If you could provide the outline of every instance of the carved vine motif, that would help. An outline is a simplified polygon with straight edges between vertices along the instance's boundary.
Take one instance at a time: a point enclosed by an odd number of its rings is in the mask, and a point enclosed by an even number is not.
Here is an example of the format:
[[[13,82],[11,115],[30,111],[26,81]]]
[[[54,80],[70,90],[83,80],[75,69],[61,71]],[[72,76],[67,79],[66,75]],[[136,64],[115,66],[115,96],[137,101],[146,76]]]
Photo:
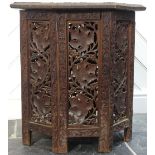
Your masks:
[[[128,48],[129,48],[128,41],[128,22],[124,21],[117,21],[116,24],[116,28],[114,36],[115,40],[114,46],[111,54],[112,60],[112,84],[113,96],[112,96],[114,104],[114,112],[113,116],[114,118],[114,122],[116,122],[120,120],[121,119],[126,117],[127,103],[127,74]]]
[[[51,85],[50,64],[50,45],[49,32],[50,26],[49,22],[45,21],[37,21],[35,22],[31,22],[30,25],[30,41],[29,45],[30,51],[30,73],[31,93],[31,112],[31,120],[38,123],[51,124]]]
[[[69,41],[68,46],[68,68],[69,92],[69,124],[85,124],[89,125],[98,123],[97,122],[97,111],[98,113],[96,102],[97,102],[98,88],[98,41],[97,37],[98,28],[98,24],[94,22],[79,22],[74,21],[72,24],[72,22],[68,23],[68,37]]]

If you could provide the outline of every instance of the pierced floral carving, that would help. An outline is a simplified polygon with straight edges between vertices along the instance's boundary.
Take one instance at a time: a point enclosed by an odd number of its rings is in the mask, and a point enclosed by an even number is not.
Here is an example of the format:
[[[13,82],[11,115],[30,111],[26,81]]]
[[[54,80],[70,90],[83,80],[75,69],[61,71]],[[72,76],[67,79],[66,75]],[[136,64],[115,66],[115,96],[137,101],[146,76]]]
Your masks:
[[[98,41],[97,37],[98,29],[98,24],[94,22],[79,22],[74,21],[73,23],[68,23],[68,39],[69,37],[68,44],[68,68],[69,92],[69,124],[85,124],[89,125],[98,123],[97,122],[97,114],[98,112],[96,102],[97,102],[98,86]]]
[[[84,62],[83,60],[80,64],[79,62],[78,64],[73,66],[72,71],[71,73],[74,78],[75,76],[77,80],[80,84],[82,88],[84,88],[90,85],[92,81],[93,82],[95,79],[96,81],[96,73],[95,75],[96,69],[96,64],[92,64],[84,60]]]
[[[121,119],[126,117],[127,101],[127,73],[128,55],[128,47],[129,49],[128,42],[128,27],[129,23],[125,21],[117,21],[116,24],[116,29],[113,37],[115,38],[115,42],[113,48],[111,52],[112,64],[112,85],[113,95],[114,111],[113,115],[114,119],[114,122],[118,122]]]
[[[54,12],[43,10],[21,10],[21,45],[22,89],[23,142],[30,145],[31,137],[30,131],[36,130],[46,134],[52,137],[52,151],[56,153],[67,153],[67,139],[70,137],[98,137],[99,141],[98,152],[104,152],[111,149],[112,143],[113,131],[125,129],[124,136],[126,140],[130,140],[132,133],[132,110],[133,88],[133,74],[134,52],[134,33],[135,29],[134,24],[135,11],[105,11],[89,10],[85,11],[61,12]]]
[[[30,44],[29,42],[30,50],[30,74],[31,94],[31,110],[32,108],[31,116],[31,120],[38,123],[51,124],[51,85],[50,64],[50,45],[49,32],[50,26],[49,22],[43,21],[35,22],[30,22]]]

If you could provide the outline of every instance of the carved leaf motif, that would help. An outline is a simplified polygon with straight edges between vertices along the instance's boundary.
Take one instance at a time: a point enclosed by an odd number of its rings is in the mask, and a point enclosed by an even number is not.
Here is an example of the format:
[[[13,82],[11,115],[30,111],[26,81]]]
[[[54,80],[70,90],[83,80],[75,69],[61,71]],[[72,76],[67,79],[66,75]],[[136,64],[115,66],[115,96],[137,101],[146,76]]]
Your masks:
[[[87,115],[89,110],[91,110],[93,106],[93,104],[92,100],[89,99],[89,98],[82,94],[77,94],[76,96],[69,99],[70,101],[70,112],[69,110],[70,122],[71,120],[73,124],[74,120],[76,123],[80,124],[84,122],[85,118]]]
[[[118,21],[116,22],[115,39],[114,48],[111,53],[112,59],[112,84],[113,96],[112,96],[114,104],[114,112],[113,116],[114,118],[114,122],[116,122],[125,117],[126,117],[126,112],[127,106],[126,108],[127,96],[127,66],[128,42],[128,22],[124,21]]]
[[[88,28],[88,27],[90,23],[86,25],[87,24],[81,23],[83,24],[78,25],[80,24],[70,24],[71,33],[72,33],[70,37],[71,37],[70,40],[69,45],[73,48],[77,50],[79,51],[77,52],[82,52],[86,50],[87,50],[89,45],[94,42],[94,31],[92,31],[89,29]],[[91,25],[90,26],[91,28]]]
[[[68,32],[69,40],[68,45],[69,55],[69,64],[68,62],[69,68],[68,72],[69,82],[69,124],[85,124],[89,125],[98,123],[97,122],[97,106],[98,82],[97,84],[98,78],[98,64],[97,66],[98,58],[98,42],[97,35],[98,27],[97,23],[93,22],[75,22],[75,20],[72,24],[72,22],[68,23]]]
[[[31,105],[32,109],[31,120],[38,123],[49,124],[51,124],[51,85],[50,64],[50,52],[49,31],[49,22],[47,21],[37,21],[35,22],[30,22],[30,42],[29,46],[30,50],[30,73],[31,93],[32,91],[31,98]]]
[[[48,39],[49,35],[49,24],[42,24],[42,22],[33,22],[32,27],[32,31],[33,29],[31,36],[32,34],[32,43],[35,48],[41,52],[45,51],[46,49],[49,45],[49,37]]]
[[[92,82],[96,79],[96,73],[95,75],[96,69],[96,64],[92,64],[87,62],[88,61],[81,61],[83,62],[79,63],[78,64],[73,66],[72,71],[72,75],[74,78],[75,76],[77,80],[80,84],[82,88],[86,87]]]
[[[44,59],[38,58],[38,60],[34,62],[31,63],[31,72],[32,70],[31,75],[31,81],[32,85],[36,85],[41,83],[45,78],[46,76],[47,71],[48,73],[48,68],[47,64],[42,60]]]

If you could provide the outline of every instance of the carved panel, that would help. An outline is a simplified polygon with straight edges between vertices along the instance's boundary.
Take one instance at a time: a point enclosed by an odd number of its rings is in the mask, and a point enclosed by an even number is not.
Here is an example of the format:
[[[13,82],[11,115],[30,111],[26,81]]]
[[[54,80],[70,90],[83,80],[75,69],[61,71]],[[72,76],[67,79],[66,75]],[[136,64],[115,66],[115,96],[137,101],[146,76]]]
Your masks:
[[[50,22],[48,21],[30,21],[29,24],[29,37],[30,61],[30,82],[31,102],[31,121],[39,123],[47,124],[51,124],[51,88],[50,59]]]
[[[99,136],[98,132],[99,134],[98,129],[94,128],[96,129],[92,128],[90,129],[83,129],[79,130],[75,129],[69,129],[68,132],[68,137],[98,137]]]
[[[128,61],[129,45],[128,41],[129,25],[129,21],[117,20],[114,26],[115,27],[112,36],[114,39],[111,52],[111,59],[112,69],[111,73],[112,79],[111,78],[112,96],[112,101],[114,104],[114,110],[113,115],[114,123],[126,117],[127,103],[127,77]]]
[[[52,13],[52,14],[48,12],[43,10],[41,11],[42,10],[38,11],[31,10],[27,11],[27,19],[34,20],[42,20],[40,21],[48,20],[48,22],[51,18],[51,16],[53,20],[54,16],[54,13]]]
[[[69,13],[65,14],[67,15],[67,19],[69,20],[73,20],[72,21],[74,20],[75,21],[79,20],[77,21],[81,21],[84,20],[82,21],[87,20],[100,20],[100,13],[98,12],[94,12],[86,10],[88,11],[84,11],[84,10],[80,12],[72,12],[71,14],[69,10]]]
[[[85,124],[89,125],[96,124],[97,122],[97,117],[98,111],[97,107],[98,87],[98,43],[98,36],[99,26],[97,22],[72,21],[68,22],[68,78],[69,86],[68,90],[69,98],[69,124]]]

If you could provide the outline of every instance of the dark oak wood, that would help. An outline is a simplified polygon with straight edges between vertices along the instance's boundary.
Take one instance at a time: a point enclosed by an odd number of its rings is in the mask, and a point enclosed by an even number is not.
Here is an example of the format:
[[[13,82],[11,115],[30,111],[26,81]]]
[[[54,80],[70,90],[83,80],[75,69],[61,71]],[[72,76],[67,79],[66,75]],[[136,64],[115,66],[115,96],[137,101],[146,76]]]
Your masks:
[[[134,64],[135,10],[142,10],[145,8],[136,5],[132,6],[121,4],[114,4],[110,3],[101,5],[97,4],[95,6],[98,10],[91,9],[82,10],[77,8],[85,8],[87,5],[75,4],[75,5],[67,3],[62,7],[63,4],[48,4],[32,3],[15,3],[10,6],[27,9],[20,11],[21,39],[21,67],[22,89],[22,120],[23,144],[27,145],[31,145],[31,132],[36,131],[46,134],[52,137],[52,151],[56,153],[68,153],[68,144],[67,142],[69,137],[98,137],[99,142],[98,147],[98,152],[110,152],[112,148],[113,136],[114,131],[124,130],[124,140],[129,141],[132,136],[133,90]],[[92,4],[88,4],[87,8],[93,8]],[[75,8],[75,10],[65,10],[68,8]],[[41,8],[41,10],[36,10],[36,8]],[[58,8],[55,10],[52,8]]]

